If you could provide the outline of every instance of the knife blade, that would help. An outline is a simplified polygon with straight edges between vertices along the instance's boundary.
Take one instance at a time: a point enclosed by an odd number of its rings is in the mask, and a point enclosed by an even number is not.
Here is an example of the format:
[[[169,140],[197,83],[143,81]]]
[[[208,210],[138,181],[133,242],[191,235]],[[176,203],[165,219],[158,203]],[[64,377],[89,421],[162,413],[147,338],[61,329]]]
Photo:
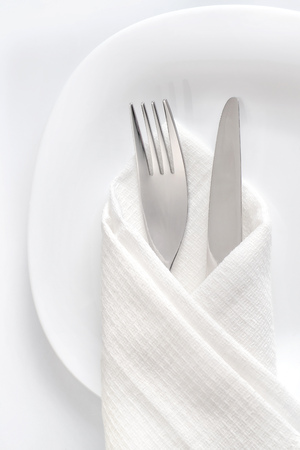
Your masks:
[[[237,98],[232,97],[228,100],[224,107],[219,124],[214,156],[212,171],[210,192],[208,222],[208,244],[207,267],[207,275],[242,241],[242,198],[241,175],[241,157],[240,134],[239,105]]]

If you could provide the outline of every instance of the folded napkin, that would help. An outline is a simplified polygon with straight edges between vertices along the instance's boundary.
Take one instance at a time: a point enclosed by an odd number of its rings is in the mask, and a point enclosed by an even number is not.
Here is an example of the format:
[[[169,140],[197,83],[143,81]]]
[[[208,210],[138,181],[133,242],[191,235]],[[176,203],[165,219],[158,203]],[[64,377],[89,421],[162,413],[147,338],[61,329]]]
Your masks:
[[[181,128],[180,133],[188,177],[189,209],[186,233],[171,272],[167,270],[148,245],[144,227],[134,159],[112,185],[110,197],[103,214],[102,288],[103,351],[102,356],[102,395],[106,448],[124,450],[205,449],[270,449],[274,450],[300,449],[300,407],[289,395],[276,379],[270,279],[270,226],[267,212],[261,200],[245,186],[243,193],[243,241],[206,279],[207,230],[208,208],[212,156]]]

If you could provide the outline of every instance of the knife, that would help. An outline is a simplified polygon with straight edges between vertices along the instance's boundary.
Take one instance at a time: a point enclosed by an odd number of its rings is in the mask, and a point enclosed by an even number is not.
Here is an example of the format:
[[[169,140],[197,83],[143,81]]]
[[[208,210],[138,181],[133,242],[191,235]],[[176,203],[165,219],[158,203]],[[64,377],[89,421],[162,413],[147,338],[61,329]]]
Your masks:
[[[230,98],[225,105],[221,117],[218,130],[212,172],[209,204],[208,223],[208,244],[207,267],[207,275],[218,266],[223,260],[242,240],[242,198],[241,175],[241,158],[240,135],[239,104],[237,98]]]

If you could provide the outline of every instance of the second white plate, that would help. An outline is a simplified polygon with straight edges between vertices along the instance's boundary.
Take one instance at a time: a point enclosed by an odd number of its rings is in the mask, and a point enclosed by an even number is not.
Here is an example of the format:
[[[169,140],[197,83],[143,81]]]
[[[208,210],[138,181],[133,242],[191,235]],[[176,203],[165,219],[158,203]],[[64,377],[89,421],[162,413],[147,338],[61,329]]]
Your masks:
[[[260,193],[269,205],[273,222],[273,269],[275,318],[278,347],[279,376],[291,391],[300,397],[300,334],[299,317],[300,313],[298,264],[300,251],[300,217],[297,194],[300,190],[299,166],[300,162],[300,14],[277,9],[256,7],[227,6],[196,8],[160,16],[137,24],[119,33],[101,45],[84,60],[67,83],[53,111],[42,141],[35,176],[31,202],[29,232],[29,252],[30,274],[35,303],[42,326],[55,351],[67,367],[81,382],[98,395],[101,391],[100,369],[101,339],[101,292],[100,288],[101,214],[112,178],[117,175],[134,151],[129,116],[129,103],[169,100],[176,120],[188,128],[213,151],[220,113],[227,99],[237,95],[241,105],[241,119],[243,175]]]

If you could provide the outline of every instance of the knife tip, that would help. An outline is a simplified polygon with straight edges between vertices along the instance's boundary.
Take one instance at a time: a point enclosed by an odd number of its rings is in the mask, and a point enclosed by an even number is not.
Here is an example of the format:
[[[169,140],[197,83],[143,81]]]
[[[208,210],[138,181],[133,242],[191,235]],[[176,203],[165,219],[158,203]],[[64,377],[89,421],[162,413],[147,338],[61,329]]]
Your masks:
[[[226,105],[228,104],[237,105],[237,106],[239,105],[239,101],[237,97],[231,97],[227,100]]]

